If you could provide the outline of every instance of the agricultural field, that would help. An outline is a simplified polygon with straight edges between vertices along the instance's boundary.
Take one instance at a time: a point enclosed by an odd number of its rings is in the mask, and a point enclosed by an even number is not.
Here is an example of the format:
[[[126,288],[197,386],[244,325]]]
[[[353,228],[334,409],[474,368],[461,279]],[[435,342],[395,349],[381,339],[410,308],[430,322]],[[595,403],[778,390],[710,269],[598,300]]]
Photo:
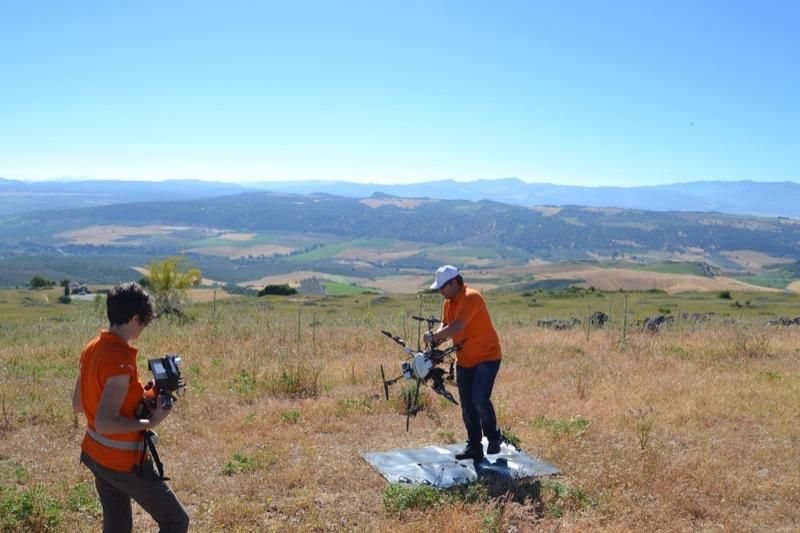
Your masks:
[[[140,373],[145,376],[146,359],[174,351],[182,354],[188,389],[160,430],[159,450],[172,486],[187,507],[195,531],[349,530],[354,531],[497,531],[798,530],[800,428],[800,326],[767,326],[771,317],[800,315],[800,296],[780,292],[679,293],[576,290],[485,294],[505,351],[494,394],[500,426],[520,439],[523,450],[559,467],[563,474],[534,483],[494,484],[486,482],[451,491],[390,485],[361,458],[361,453],[460,441],[464,438],[459,410],[427,390],[423,408],[406,432],[399,387],[388,402],[383,399],[378,367],[397,368],[403,353],[379,332],[382,328],[415,340],[418,324],[408,316],[440,313],[439,295],[353,295],[322,298],[242,297],[191,304],[185,321],[158,319],[135,344],[140,350]],[[69,406],[81,347],[104,326],[103,305],[91,300],[64,305],[55,303],[59,290],[0,292],[0,530],[55,531],[98,531],[102,523],[90,473],[77,462],[84,420],[73,415]],[[561,332],[536,326],[544,317],[583,319],[596,310],[608,313],[612,320],[602,329],[585,327],[585,322]],[[636,322],[657,313],[677,317],[657,333],[644,333]],[[153,530],[154,523],[135,506],[134,530]]]

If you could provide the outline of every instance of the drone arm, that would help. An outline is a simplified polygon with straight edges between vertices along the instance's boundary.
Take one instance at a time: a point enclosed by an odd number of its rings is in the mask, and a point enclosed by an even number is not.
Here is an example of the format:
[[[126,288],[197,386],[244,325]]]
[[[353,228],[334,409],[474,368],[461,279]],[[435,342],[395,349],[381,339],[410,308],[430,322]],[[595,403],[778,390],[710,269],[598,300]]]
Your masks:
[[[403,339],[398,336],[396,336],[389,332],[381,329],[381,333],[388,337],[398,344],[404,347],[405,348],[406,347],[406,343]]]
[[[450,324],[442,325],[437,331],[433,332],[432,331],[427,340],[431,343],[437,343],[453,337],[464,330],[466,326],[466,322],[462,320],[457,320]]]

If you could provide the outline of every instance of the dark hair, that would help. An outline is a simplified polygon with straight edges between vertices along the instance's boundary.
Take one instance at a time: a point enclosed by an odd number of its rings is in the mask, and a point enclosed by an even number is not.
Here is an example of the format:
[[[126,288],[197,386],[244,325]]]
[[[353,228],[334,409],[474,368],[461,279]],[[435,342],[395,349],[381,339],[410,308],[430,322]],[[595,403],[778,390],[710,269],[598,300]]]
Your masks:
[[[463,278],[461,274],[459,274],[454,278],[459,288],[463,287],[464,283],[464,282]]]
[[[138,283],[132,282],[119,285],[110,290],[107,295],[107,316],[111,326],[127,324],[136,314],[139,318],[139,322],[143,325],[148,325],[153,319],[155,312],[155,304],[152,296],[147,293]]]

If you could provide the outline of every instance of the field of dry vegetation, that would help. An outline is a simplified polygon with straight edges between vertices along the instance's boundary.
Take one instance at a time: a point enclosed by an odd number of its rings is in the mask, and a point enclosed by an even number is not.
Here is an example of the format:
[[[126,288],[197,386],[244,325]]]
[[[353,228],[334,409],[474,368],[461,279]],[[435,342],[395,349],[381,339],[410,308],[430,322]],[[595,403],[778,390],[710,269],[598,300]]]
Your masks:
[[[242,298],[193,306],[185,323],[159,320],[135,343],[140,349],[140,371],[145,378],[146,358],[176,351],[182,355],[189,388],[160,430],[159,450],[172,486],[189,510],[193,531],[343,530],[372,531],[692,531],[696,530],[795,531],[800,527],[800,329],[716,321],[679,325],[656,334],[629,331],[622,343],[621,319],[602,330],[553,331],[536,327],[533,318],[487,296],[505,352],[494,395],[500,425],[521,439],[521,448],[561,468],[562,476],[515,486],[481,486],[445,493],[392,487],[362,459],[360,453],[459,441],[464,437],[459,410],[430,392],[407,434],[399,400],[383,401],[378,365],[396,369],[402,353],[379,332],[383,328],[413,339],[417,328],[407,316],[419,312],[416,298],[360,296],[303,302]],[[67,317],[1,321],[0,335],[0,530],[98,531],[102,522],[90,473],[77,462],[84,421],[73,416],[69,405],[81,347],[105,325],[99,307],[83,301]],[[135,530],[153,530],[154,523],[135,506]],[[421,312],[438,314],[439,297],[427,297]]]

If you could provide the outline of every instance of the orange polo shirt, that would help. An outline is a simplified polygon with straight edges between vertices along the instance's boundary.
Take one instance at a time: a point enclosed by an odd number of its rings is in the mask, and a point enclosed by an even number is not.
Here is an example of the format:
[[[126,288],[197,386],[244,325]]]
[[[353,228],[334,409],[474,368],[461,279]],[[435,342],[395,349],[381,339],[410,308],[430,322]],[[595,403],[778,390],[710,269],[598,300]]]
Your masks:
[[[502,356],[499,338],[492,323],[486,304],[480,293],[464,285],[455,298],[451,300],[445,299],[443,306],[443,324],[448,325],[460,320],[465,323],[465,328],[452,338],[453,344],[466,340],[461,350],[457,352],[457,362],[459,366],[467,368],[473,367],[482,362],[500,360]]]
[[[136,407],[143,398],[144,389],[139,379],[136,361],[138,351],[117,335],[103,330],[100,335],[88,343],[82,353],[80,361],[80,391],[82,404],[89,428],[95,432],[95,418],[105,383],[110,378],[121,375],[130,376],[130,384],[120,410],[120,416],[135,418]],[[87,434],[84,438],[81,445],[82,450],[99,464],[115,470],[127,472],[140,463],[141,452],[116,449],[99,443]],[[112,440],[139,442],[142,438],[139,432],[132,432],[102,436]]]

